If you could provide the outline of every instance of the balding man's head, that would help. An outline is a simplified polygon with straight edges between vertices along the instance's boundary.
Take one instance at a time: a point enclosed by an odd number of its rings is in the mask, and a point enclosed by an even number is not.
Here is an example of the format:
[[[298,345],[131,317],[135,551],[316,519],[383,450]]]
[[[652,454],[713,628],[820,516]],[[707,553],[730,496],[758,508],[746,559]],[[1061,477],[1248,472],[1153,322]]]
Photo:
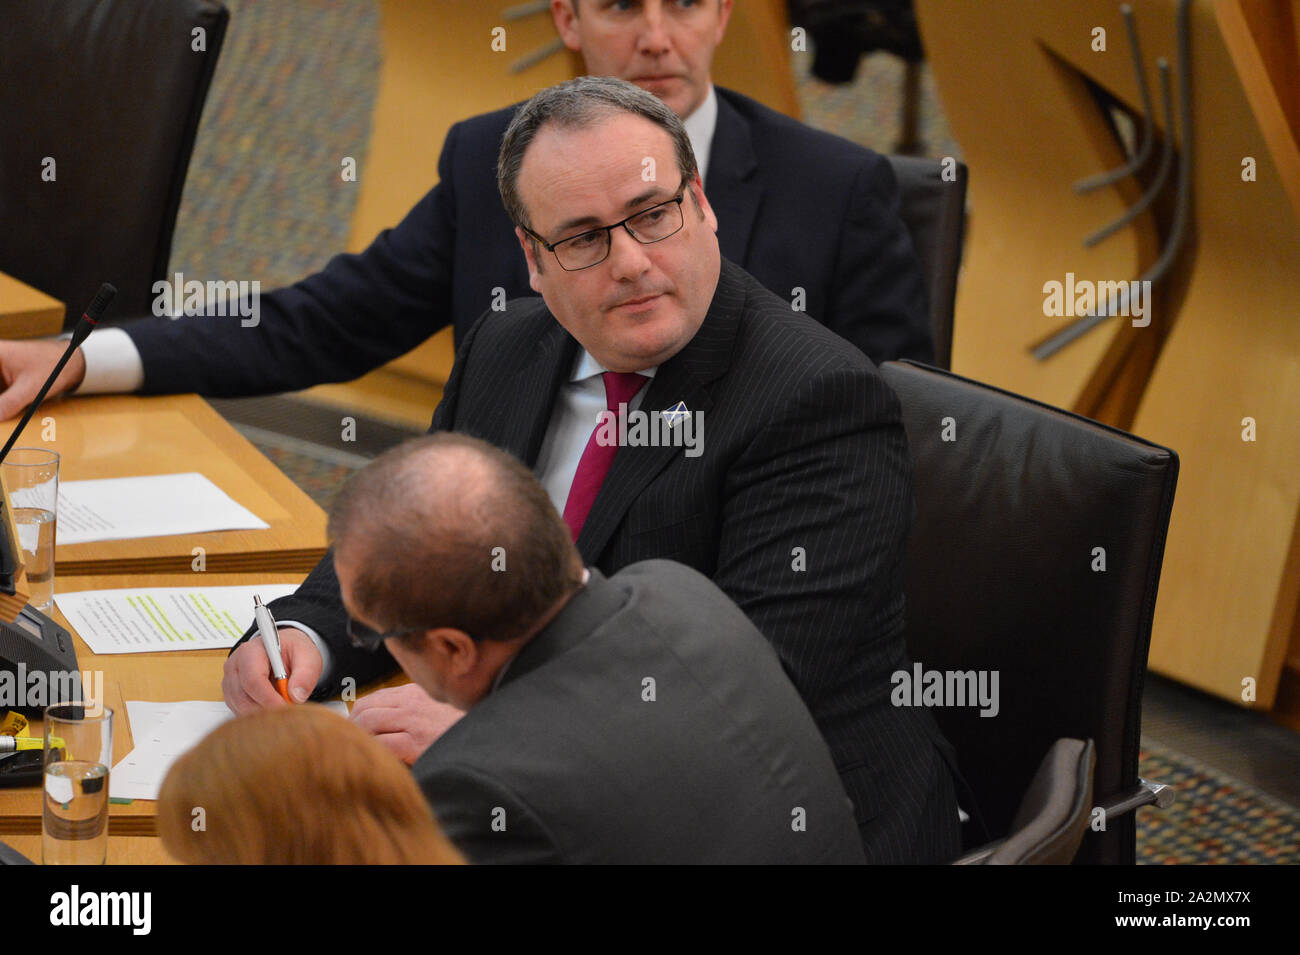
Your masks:
[[[419,628],[455,628],[477,640],[507,641],[526,635],[553,604],[581,583],[582,564],[567,528],[533,474],[516,459],[480,440],[453,433],[439,433],[410,441],[382,455],[346,483],[331,511],[329,529],[346,606],[355,618],[379,631]]]

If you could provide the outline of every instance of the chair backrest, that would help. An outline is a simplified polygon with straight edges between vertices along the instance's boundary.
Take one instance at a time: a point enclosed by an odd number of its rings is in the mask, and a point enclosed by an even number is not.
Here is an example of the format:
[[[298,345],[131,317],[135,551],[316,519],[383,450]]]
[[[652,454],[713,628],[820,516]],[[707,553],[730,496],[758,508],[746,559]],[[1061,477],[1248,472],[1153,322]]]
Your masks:
[[[64,327],[74,324],[103,281],[112,282],[119,291],[113,314],[123,317],[150,311],[153,283],[165,277],[176,216],[201,112],[225,33],[229,13],[214,0],[58,0],[5,0],[0,33],[0,112],[6,128],[0,139],[0,269],[58,299],[69,308]]]
[[[955,748],[993,838],[1004,836],[1043,753],[1059,738],[1093,739],[1097,747],[1095,794],[1100,802],[1136,785],[1141,693],[1165,539],[1178,473],[1178,455],[1166,448],[1075,415],[935,369],[906,362],[890,362],[881,371],[900,398],[913,461],[917,517],[909,541],[906,575],[908,642],[912,659],[926,671],[984,674],[989,687],[997,674],[996,716],[971,706],[935,708],[934,715]],[[1084,838],[1079,861],[1134,862],[1135,830],[1131,814]]]
[[[1064,865],[1073,861],[1089,823],[1092,807],[1095,749],[1091,740],[1060,739],[1054,744],[1042,761],[1012,822],[1010,834],[988,859],[987,864],[1042,865]]]
[[[924,272],[930,304],[930,319],[936,366],[947,369],[951,364],[956,285],[961,262],[965,223],[965,205],[968,177],[967,166],[955,160],[950,164],[950,179],[944,179],[944,161],[891,154],[889,158],[900,187],[901,199],[900,213],[912,239]]]

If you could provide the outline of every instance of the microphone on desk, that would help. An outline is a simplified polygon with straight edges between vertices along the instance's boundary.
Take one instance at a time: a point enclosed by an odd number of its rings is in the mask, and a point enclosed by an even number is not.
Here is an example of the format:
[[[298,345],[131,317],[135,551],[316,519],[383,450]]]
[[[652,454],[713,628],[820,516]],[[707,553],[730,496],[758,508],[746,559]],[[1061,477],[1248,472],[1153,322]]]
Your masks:
[[[22,432],[41,404],[55,381],[66,365],[75,350],[82,344],[99,321],[117,293],[117,289],[108,282],[102,284],[98,292],[79,320],[73,331],[68,347],[37,394],[34,400],[0,452],[0,463],[4,460]]]

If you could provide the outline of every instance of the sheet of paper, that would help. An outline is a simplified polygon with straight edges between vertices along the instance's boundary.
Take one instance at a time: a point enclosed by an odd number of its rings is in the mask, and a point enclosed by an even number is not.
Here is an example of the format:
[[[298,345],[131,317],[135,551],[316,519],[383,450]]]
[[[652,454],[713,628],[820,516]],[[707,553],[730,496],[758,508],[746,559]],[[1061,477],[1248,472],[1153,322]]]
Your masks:
[[[192,472],[164,475],[60,482],[58,503],[57,544],[66,544],[242,529],[264,529],[270,526],[234,500],[202,474]]]
[[[265,603],[296,591],[295,584],[268,584],[251,586],[172,588],[134,588],[75,592],[56,595],[56,603],[74,629],[96,654],[130,653],[204,649],[228,649],[253,623],[253,595],[258,594]]]
[[[141,701],[126,701],[135,748],[126,757],[113,767],[110,776],[110,798],[156,800],[167,772],[176,759],[192,748],[215,729],[234,717],[222,701],[188,701],[164,703]],[[347,703],[334,701],[324,705],[344,717],[348,715]]]

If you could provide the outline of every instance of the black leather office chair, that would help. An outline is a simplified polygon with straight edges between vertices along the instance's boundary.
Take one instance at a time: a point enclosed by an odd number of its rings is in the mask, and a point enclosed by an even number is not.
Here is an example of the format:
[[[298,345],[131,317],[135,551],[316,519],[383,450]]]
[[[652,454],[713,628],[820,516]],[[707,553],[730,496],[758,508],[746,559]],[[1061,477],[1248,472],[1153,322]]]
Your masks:
[[[1133,808],[1152,801],[1167,806],[1173,799],[1168,787],[1146,784],[1137,775],[1141,694],[1161,564],[1179,465],[1175,452],[1107,426],[943,371],[907,362],[890,362],[881,371],[900,398],[914,464],[916,520],[909,542],[906,582],[909,651],[924,670],[998,673],[997,714],[983,717],[975,706],[934,708],[934,715],[956,750],[992,839],[1010,833],[1018,807],[1043,756],[1059,738],[1092,739],[1096,747],[1095,799],[1106,812],[1104,831],[1086,831],[1077,859],[1082,862],[1133,863],[1137,857]]]
[[[901,216],[911,236],[922,265],[929,295],[931,327],[935,351],[935,366],[950,369],[956,287],[963,246],[965,223],[965,208],[968,174],[965,164],[953,161],[951,181],[942,179],[943,163],[938,160],[892,155],[890,160],[900,187],[901,199]]]
[[[0,269],[66,303],[65,328],[74,324],[103,281],[118,287],[115,316],[142,314],[151,311],[153,282],[165,278],[174,225],[201,112],[229,20],[224,6],[211,0],[6,0],[0,19],[0,113],[5,129],[0,141]],[[201,29],[204,51],[196,51],[195,29]]]

